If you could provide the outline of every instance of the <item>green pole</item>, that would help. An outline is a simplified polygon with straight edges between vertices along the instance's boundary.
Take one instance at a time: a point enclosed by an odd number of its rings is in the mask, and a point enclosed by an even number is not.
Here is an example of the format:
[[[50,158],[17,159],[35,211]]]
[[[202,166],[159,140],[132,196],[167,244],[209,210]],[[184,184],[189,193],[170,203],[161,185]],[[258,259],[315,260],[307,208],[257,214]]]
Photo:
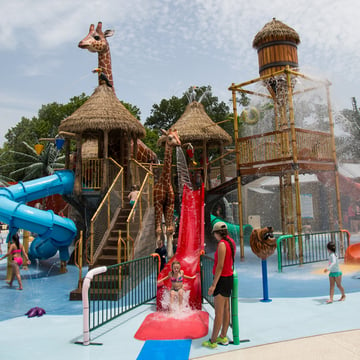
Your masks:
[[[234,345],[238,345],[240,344],[239,331],[238,310],[238,277],[235,269],[234,268],[233,275],[233,288],[231,298],[231,305],[232,323],[233,339]]]

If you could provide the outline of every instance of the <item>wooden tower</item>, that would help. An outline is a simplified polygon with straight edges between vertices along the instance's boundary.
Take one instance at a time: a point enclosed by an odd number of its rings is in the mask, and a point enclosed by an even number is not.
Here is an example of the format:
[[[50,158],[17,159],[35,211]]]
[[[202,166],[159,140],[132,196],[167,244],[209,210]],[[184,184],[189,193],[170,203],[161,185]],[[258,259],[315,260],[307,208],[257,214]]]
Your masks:
[[[332,172],[335,182],[337,199],[338,227],[342,227],[340,198],[334,135],[334,127],[329,92],[330,82],[310,78],[298,72],[298,63],[297,46],[300,42],[300,38],[296,31],[274,18],[257,33],[253,41],[253,46],[258,52],[259,71],[260,77],[240,84],[234,84],[228,89],[232,91],[233,97],[234,119],[237,119],[237,109],[236,92],[242,92],[268,99],[273,107],[274,126],[272,131],[242,138],[238,137],[237,121],[234,120],[234,126],[236,142],[237,170],[240,175],[238,181],[239,215],[240,230],[242,227],[241,176],[248,175],[269,176],[279,176],[280,190],[281,221],[283,234],[302,234],[302,217],[301,212],[299,174]],[[294,97],[301,92],[312,91],[315,87],[325,90],[327,105],[329,132],[322,132],[301,128],[301,123],[295,123],[294,106]],[[248,86],[256,84],[265,88],[268,92],[260,90],[249,90]],[[330,227],[335,225],[334,215],[330,214]],[[306,83],[307,88],[299,89],[299,83]],[[300,255],[302,252],[302,246],[300,241]],[[240,233],[240,245],[242,241]]]

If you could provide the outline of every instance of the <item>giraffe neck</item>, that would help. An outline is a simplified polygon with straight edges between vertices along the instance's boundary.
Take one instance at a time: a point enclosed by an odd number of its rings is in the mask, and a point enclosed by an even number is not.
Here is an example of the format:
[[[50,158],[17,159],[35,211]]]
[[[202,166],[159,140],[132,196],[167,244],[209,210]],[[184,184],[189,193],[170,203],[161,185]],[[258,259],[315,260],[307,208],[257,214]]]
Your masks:
[[[164,184],[167,183],[171,183],[171,173],[172,157],[172,153],[173,147],[166,144],[165,146],[164,163],[163,170],[161,174],[161,179]]]
[[[103,72],[109,80],[109,81],[112,86],[113,91],[115,92],[113,81],[112,71],[111,58],[109,47],[106,51],[100,52],[98,54],[98,67],[102,69]],[[100,84],[100,78],[99,80],[99,86]]]

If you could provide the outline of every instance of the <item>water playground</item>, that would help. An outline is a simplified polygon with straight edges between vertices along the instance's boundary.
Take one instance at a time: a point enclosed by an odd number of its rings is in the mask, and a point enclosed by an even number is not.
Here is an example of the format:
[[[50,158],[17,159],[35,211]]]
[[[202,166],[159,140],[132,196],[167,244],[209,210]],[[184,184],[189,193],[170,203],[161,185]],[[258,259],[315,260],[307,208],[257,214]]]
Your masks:
[[[102,23],[90,26],[88,35],[79,43],[79,47],[98,54],[98,86],[88,100],[59,126],[59,137],[42,141],[62,140],[61,148],[66,156],[65,168],[47,177],[17,184],[1,189],[0,221],[8,226],[2,233],[1,253],[6,253],[8,241],[17,230],[22,232],[33,265],[21,271],[25,291],[17,291],[4,283],[2,289],[0,318],[3,330],[0,345],[9,360],[21,356],[87,359],[91,358],[162,359],[170,357],[176,359],[235,358],[263,354],[276,344],[286,349],[289,341],[340,332],[348,332],[342,354],[352,350],[353,339],[358,335],[360,287],[360,238],[343,227],[343,197],[355,196],[359,191],[358,183],[340,173],[336,153],[328,81],[314,79],[299,72],[297,56],[298,33],[274,18],[255,36],[253,44],[259,56],[259,78],[230,86],[233,102],[234,147],[230,147],[232,137],[208,117],[202,104],[190,95],[188,107],[171,129],[163,130],[159,142],[165,147],[162,165],[140,139],[146,135],[143,126],[116,98],[108,39],[114,33],[102,30]],[[214,318],[214,301],[206,292],[211,282],[215,241],[210,235],[211,226],[218,221],[225,221],[237,245],[231,311],[230,344],[212,349],[202,348],[201,343],[209,337]],[[347,300],[326,305],[330,286],[323,270],[327,263],[326,243],[336,242]],[[165,277],[177,260],[184,272],[194,278],[184,280],[184,303],[182,308],[169,312],[169,278],[160,285],[156,281]],[[327,111],[326,131],[315,131],[302,112],[302,105],[311,96],[318,95]],[[62,194],[62,211],[35,208],[31,202]],[[160,272],[160,258],[154,251],[160,238],[167,244],[167,264]],[[249,107],[238,110],[238,94],[247,94],[250,99]],[[9,280],[9,266],[4,259],[0,264],[2,280]],[[133,206],[129,205],[127,198],[133,184],[139,185]],[[294,342],[286,353],[287,358],[294,355],[298,342]],[[275,184],[267,187],[258,183],[264,179],[276,180]],[[218,152],[217,157],[204,161],[214,147]],[[313,341],[301,353],[315,349],[319,344]],[[20,328],[21,346],[13,347],[13,339],[19,337]],[[266,236],[270,229],[276,240],[269,243]],[[239,138],[239,123],[245,128],[246,135]],[[173,151],[177,161],[173,165]]]

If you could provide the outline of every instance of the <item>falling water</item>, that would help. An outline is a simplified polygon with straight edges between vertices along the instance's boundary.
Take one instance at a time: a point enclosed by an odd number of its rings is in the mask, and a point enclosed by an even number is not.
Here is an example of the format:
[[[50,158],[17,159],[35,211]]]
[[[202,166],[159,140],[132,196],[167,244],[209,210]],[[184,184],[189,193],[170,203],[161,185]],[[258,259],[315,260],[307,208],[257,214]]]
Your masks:
[[[192,184],[190,178],[189,172],[185,156],[183,151],[182,148],[178,147],[177,146],[176,151],[177,168],[178,180],[178,187],[180,191],[180,204],[181,202],[183,188],[185,184],[192,190]]]

